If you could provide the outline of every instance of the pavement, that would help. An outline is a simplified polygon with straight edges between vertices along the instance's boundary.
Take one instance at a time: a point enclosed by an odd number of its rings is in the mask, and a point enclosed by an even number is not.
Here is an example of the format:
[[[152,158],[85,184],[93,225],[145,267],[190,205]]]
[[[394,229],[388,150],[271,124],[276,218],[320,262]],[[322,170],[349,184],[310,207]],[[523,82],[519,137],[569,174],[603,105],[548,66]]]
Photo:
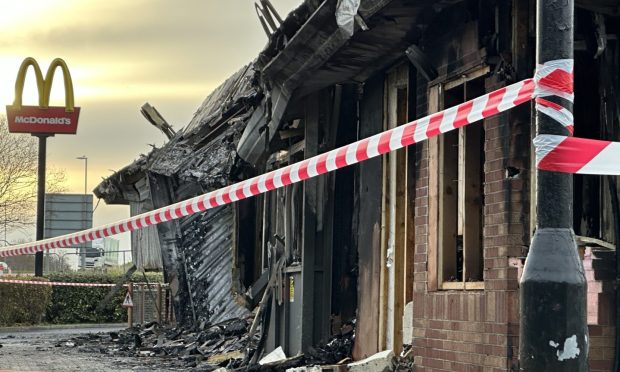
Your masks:
[[[118,331],[125,328],[125,324],[114,324],[110,325],[90,325],[17,328],[0,328],[0,372],[11,371],[27,371],[31,372],[64,371],[113,372],[171,371],[179,369],[173,369],[159,368],[157,359],[151,358],[127,357],[120,357],[78,347],[69,347],[65,344],[68,339],[93,333],[107,333],[113,331]]]

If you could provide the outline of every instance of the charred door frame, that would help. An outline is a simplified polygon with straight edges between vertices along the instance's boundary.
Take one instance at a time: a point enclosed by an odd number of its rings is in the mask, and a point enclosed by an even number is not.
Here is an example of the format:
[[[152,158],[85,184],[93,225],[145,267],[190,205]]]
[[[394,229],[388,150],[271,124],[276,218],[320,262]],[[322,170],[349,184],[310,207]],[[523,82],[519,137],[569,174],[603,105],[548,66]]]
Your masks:
[[[301,337],[301,348],[304,352],[310,347],[329,336],[329,316],[331,312],[331,299],[333,224],[333,196],[334,174],[328,174],[308,180],[303,185],[303,217],[302,256],[302,331],[300,335],[291,335],[291,337]],[[336,132],[330,127],[338,123],[330,123],[330,95],[327,89],[308,96],[306,102],[305,137],[305,150],[304,157],[309,158],[323,152],[330,150],[335,140],[331,134]]]

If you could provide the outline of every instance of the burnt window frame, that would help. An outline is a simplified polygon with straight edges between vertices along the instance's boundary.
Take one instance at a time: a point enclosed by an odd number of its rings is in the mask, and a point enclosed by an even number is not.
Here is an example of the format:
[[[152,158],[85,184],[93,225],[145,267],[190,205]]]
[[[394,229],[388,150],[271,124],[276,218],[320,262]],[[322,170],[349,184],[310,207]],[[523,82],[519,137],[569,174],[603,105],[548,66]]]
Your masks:
[[[483,238],[484,216],[484,165],[485,159],[483,122],[477,122],[429,139],[429,213],[428,240],[430,259],[435,262],[429,262],[429,290],[484,290],[484,245]],[[429,115],[459,104],[485,93],[484,79],[489,73],[489,66],[478,66],[455,78],[431,82],[428,89]],[[458,269],[459,265],[458,244],[460,235],[462,244],[461,274]],[[477,157],[468,152],[467,148],[479,148]],[[468,203],[479,203],[473,214]],[[456,208],[456,216],[448,216],[447,211]],[[468,277],[468,268],[473,268],[473,277]],[[457,147],[457,151],[450,151],[446,146]],[[477,193],[471,190],[465,191],[468,185],[472,188],[477,189]],[[477,223],[468,223],[468,218],[474,218]],[[446,185],[449,178],[454,185]],[[450,239],[454,244],[446,243],[446,239]],[[454,99],[460,93],[462,98]],[[450,172],[446,174],[446,164]],[[466,240],[470,242],[467,246]]]

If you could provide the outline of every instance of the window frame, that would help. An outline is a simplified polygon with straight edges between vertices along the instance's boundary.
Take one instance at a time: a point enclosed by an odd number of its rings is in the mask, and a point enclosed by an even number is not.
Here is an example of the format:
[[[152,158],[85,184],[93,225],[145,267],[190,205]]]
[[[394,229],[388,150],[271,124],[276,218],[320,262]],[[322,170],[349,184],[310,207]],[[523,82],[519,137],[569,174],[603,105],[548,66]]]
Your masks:
[[[446,140],[456,140],[445,135],[441,135],[428,139],[428,182],[428,224],[427,228],[428,236],[428,291],[445,290],[484,290],[484,245],[482,235],[479,240],[478,255],[474,255],[475,260],[479,260],[479,271],[480,281],[467,281],[467,266],[473,264],[466,259],[467,248],[463,242],[462,281],[447,281],[445,273],[446,265],[444,261],[445,253],[450,248],[443,244],[444,236],[444,223],[442,209],[447,208],[445,196],[443,192],[445,185],[445,150]],[[446,91],[460,87],[471,81],[484,78],[490,71],[489,66],[479,66],[455,78],[430,82],[428,90],[428,115],[445,109]],[[459,222],[466,226],[465,217],[459,217],[466,199],[468,194],[464,192],[464,182],[459,175],[468,174],[465,165],[460,162],[466,163],[464,149],[467,145],[465,138],[468,126],[456,129],[457,133],[451,133],[456,139],[458,150],[453,156],[458,164],[454,171],[454,159],[450,159],[452,167],[448,171],[456,174],[458,181],[458,192],[464,195],[460,200],[457,195],[456,200],[449,201],[453,206],[455,202],[457,207],[456,226],[450,227],[455,230],[455,236],[459,235],[458,228]],[[484,200],[484,164],[481,162],[479,172],[481,176],[479,186]],[[484,202],[483,200],[480,209],[479,228],[481,232],[484,225]],[[482,158],[484,155],[484,141],[480,145]],[[456,257],[452,257],[452,262],[456,262]],[[450,253],[456,255],[456,251]],[[477,160],[480,162],[485,158]]]

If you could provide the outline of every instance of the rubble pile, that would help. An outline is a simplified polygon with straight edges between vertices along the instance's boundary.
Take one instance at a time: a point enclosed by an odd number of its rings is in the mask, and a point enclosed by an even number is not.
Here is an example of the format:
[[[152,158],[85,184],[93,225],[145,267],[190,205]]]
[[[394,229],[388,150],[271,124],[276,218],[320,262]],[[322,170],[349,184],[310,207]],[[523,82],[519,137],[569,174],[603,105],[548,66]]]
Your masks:
[[[351,356],[355,337],[355,322],[343,324],[340,330],[339,334],[335,336],[328,342],[326,344],[310,348],[306,357],[309,364],[321,365],[328,364],[342,364],[351,360]]]
[[[245,319],[234,319],[214,325],[209,326],[203,330],[187,330],[180,328],[169,328],[160,326],[157,322],[148,323],[143,326],[138,325],[119,332],[104,333],[83,335],[59,342],[56,347],[75,348],[80,352],[98,353],[116,357],[152,357],[144,363],[155,365],[160,368],[196,368],[202,371],[211,371],[223,367],[233,369],[241,365],[245,356],[245,351],[248,341],[246,334],[250,323]]]
[[[259,344],[260,332],[256,333],[250,340],[248,335],[251,323],[251,318],[242,319],[236,318],[213,325],[202,324],[196,329],[189,329],[164,327],[156,322],[139,325],[117,332],[81,335],[59,341],[55,346],[60,348],[73,349],[78,352],[102,354],[112,357],[135,357],[144,358],[144,365],[159,369],[173,370],[222,371],[256,371],[263,372],[280,371],[284,372],[290,369],[313,365],[339,365],[344,368],[349,363],[355,335],[353,323],[343,326],[340,333],[324,344],[310,349],[307,354],[288,357],[282,352],[279,357],[270,360],[263,355],[259,362],[249,365],[255,350],[255,345]]]
[[[401,372],[412,371],[413,369],[414,362],[412,345],[405,344],[403,347],[403,350],[400,355],[396,358],[394,371]]]

